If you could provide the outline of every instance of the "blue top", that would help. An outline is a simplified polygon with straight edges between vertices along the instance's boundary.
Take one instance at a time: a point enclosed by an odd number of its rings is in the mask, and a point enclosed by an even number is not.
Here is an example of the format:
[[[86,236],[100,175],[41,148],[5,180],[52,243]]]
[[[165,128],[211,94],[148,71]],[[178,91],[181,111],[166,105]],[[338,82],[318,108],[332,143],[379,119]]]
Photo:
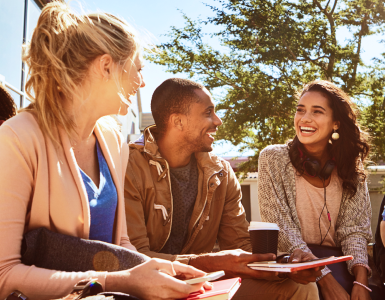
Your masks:
[[[98,189],[92,179],[79,168],[85,185],[88,197],[90,208],[91,221],[89,239],[92,240],[97,240],[105,242],[112,243],[113,229],[116,209],[117,207],[117,193],[115,185],[112,179],[111,174],[106,161],[100,148],[98,141],[96,139],[96,144],[100,173],[100,181]]]

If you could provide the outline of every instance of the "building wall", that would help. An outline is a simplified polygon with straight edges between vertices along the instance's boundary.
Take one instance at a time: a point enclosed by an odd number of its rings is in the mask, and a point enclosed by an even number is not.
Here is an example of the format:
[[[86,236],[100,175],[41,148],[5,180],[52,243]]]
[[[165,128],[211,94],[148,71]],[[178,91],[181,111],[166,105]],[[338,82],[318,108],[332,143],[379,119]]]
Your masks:
[[[243,203],[244,206],[249,207],[250,207],[250,216],[247,216],[247,219],[253,221],[261,221],[258,199],[257,179],[256,178],[254,179],[247,179],[243,180],[241,184],[242,192],[244,191],[246,187],[249,191],[249,200],[247,199],[243,199],[243,202],[251,201],[245,205],[245,203]],[[248,210],[246,210],[246,214],[248,215]]]
[[[121,131],[124,138],[127,143],[130,139],[129,138],[130,135],[140,134],[139,125],[139,113],[135,104],[128,109],[128,111],[127,115],[123,116],[117,116],[118,119],[121,124]]]
[[[374,237],[377,225],[378,219],[379,214],[383,212],[384,207],[380,207],[384,194],[380,191],[379,190],[382,186],[381,182],[383,179],[385,172],[381,171],[383,172],[371,172],[371,173],[368,178],[369,195],[370,197],[372,209],[372,215],[371,226],[373,234],[373,238]]]

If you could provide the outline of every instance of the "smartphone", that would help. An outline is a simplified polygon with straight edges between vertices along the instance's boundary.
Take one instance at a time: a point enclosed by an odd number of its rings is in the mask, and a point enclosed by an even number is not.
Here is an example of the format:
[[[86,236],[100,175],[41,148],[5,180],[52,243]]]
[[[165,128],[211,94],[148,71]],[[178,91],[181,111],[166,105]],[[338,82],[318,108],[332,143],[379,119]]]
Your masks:
[[[195,284],[207,281],[212,281],[217,279],[225,275],[225,272],[223,271],[219,271],[215,272],[209,273],[207,275],[200,277],[193,278],[185,280],[183,281],[189,284]]]

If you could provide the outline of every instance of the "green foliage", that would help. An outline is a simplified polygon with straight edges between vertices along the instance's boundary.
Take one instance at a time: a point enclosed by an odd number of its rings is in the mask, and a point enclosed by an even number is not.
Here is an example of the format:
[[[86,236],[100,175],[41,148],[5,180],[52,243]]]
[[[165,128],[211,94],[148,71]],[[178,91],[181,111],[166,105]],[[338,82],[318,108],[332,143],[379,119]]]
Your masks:
[[[376,67],[364,65],[361,59],[363,38],[384,29],[385,7],[382,0],[312,0],[217,0],[218,6],[208,6],[214,11],[214,17],[195,21],[185,15],[185,28],[172,27],[168,34],[169,42],[158,45],[159,53],[149,54],[147,58],[158,64],[167,66],[169,72],[176,73],[182,72],[203,83],[210,90],[220,87],[226,91],[217,100],[217,109],[223,111],[222,125],[216,137],[230,141],[234,145],[241,145],[243,149],[255,149],[255,155],[249,162],[243,165],[243,172],[255,169],[260,150],[270,144],[283,143],[294,136],[293,120],[296,100],[295,93],[306,83],[315,79],[326,79],[334,82],[355,99],[364,101],[362,120],[372,133],[379,153],[385,153],[384,132],[384,80],[383,69],[378,65],[385,65],[382,60],[376,63]],[[337,30],[350,30],[350,40],[337,40]],[[206,41],[219,40],[221,44],[215,49]],[[204,28],[216,28],[215,32],[205,33]]]

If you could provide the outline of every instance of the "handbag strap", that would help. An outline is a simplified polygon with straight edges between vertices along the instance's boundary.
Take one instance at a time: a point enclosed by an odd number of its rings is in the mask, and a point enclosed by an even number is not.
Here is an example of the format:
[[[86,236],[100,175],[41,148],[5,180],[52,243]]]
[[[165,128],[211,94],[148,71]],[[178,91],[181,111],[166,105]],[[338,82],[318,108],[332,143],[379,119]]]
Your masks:
[[[87,279],[79,282],[74,286],[73,290],[70,294],[63,298],[63,300],[76,300],[84,298],[90,296],[94,296],[102,292],[103,292],[103,288],[101,284],[96,280],[98,279]]]
[[[20,292],[19,291],[15,291],[11,293],[5,300],[27,300],[28,298]]]

